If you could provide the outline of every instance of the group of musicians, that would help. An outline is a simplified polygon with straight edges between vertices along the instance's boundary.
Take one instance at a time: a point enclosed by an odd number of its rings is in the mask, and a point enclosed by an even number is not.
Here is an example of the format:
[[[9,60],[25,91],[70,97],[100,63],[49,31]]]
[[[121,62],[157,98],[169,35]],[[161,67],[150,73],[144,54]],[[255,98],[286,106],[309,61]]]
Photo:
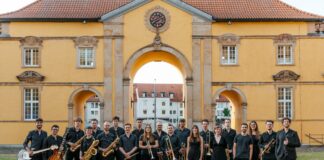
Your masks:
[[[58,136],[59,126],[54,124],[51,128],[51,135],[47,136],[46,132],[42,130],[43,120],[39,118],[36,121],[36,129],[29,132],[23,144],[25,149],[29,152],[33,160],[49,159],[56,152],[51,149],[40,154],[33,155],[33,151],[35,151],[50,147],[54,145],[58,146],[59,153],[64,154],[66,160],[124,160],[128,159],[135,160],[150,160],[154,159],[165,160],[258,160],[293,160],[297,159],[295,148],[301,146],[300,141],[296,131],[290,129],[291,120],[283,117],[282,122],[283,129],[277,132],[273,131],[274,122],[268,119],[265,124],[266,132],[260,134],[257,121],[252,121],[248,124],[243,122],[241,125],[241,131],[237,133],[231,126],[231,119],[225,119],[223,127],[220,124],[215,126],[212,131],[208,129],[209,123],[207,119],[201,120],[202,130],[201,132],[196,124],[192,126],[191,130],[185,127],[185,119],[181,119],[177,128],[170,124],[167,127],[167,132],[163,131],[161,122],[157,122],[156,127],[156,131],[152,132],[152,127],[148,124],[143,127],[142,120],[137,118],[135,129],[132,130],[132,125],[129,123],[124,124],[124,128],[119,127],[119,117],[114,116],[112,123],[105,121],[101,130],[98,126],[98,120],[94,119],[91,120],[91,126],[87,127],[84,132],[81,128],[82,122],[82,118],[75,118],[73,127],[67,129],[63,137]],[[31,143],[29,148],[29,141]]]

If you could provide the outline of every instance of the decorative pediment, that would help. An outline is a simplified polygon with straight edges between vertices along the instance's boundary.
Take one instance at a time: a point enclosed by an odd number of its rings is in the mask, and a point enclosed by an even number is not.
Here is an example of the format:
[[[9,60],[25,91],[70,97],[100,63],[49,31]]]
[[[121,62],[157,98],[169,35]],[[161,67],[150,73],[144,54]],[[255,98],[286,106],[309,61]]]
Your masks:
[[[17,76],[17,77],[19,81],[23,81],[28,83],[32,83],[38,81],[42,81],[46,78],[45,77],[37,72],[33,71],[26,71],[24,72]]]
[[[291,36],[293,35],[287,34],[282,34],[278,35],[275,39],[274,37],[274,43],[277,44],[294,44],[296,41],[295,37]]]
[[[232,34],[226,34],[219,36],[218,41],[218,43],[219,43],[223,45],[235,45],[240,43],[240,39],[239,36]]]
[[[78,47],[82,46],[83,47],[93,47],[97,46],[98,41],[95,37],[89,36],[82,36],[80,37],[76,37],[78,38],[74,39],[75,46]]]
[[[276,81],[288,82],[291,81],[297,81],[299,78],[301,76],[292,71],[288,70],[284,70],[282,71],[281,71],[275,75],[273,75],[273,80]]]
[[[20,40],[21,46],[35,46],[37,47],[42,46],[43,40],[41,38],[33,36],[28,36]]]

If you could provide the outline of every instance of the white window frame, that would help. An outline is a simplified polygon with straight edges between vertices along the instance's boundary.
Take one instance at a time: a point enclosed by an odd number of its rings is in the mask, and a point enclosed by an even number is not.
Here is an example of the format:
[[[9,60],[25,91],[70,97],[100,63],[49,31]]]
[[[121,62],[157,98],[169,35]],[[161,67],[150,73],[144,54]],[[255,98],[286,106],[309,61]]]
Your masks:
[[[36,47],[24,47],[23,50],[23,67],[40,67],[40,48]],[[32,64],[26,64],[27,52],[26,54],[27,50],[30,50],[30,63]],[[35,64],[34,60],[35,60],[34,56],[37,49],[37,62],[39,63]]]
[[[80,47],[82,46],[78,47],[77,52],[78,52],[77,54],[78,56],[77,55],[78,67],[81,68],[95,68],[96,66],[96,54],[95,47]],[[81,52],[84,48],[85,50],[85,65],[81,64]],[[92,50],[92,65],[86,65],[89,59],[88,58],[89,50]]]
[[[221,46],[221,50],[220,59],[221,65],[237,65],[238,63],[238,46],[236,45],[223,45]],[[231,58],[230,60],[231,54],[231,47],[234,47],[234,53],[235,51],[234,55],[235,57],[235,62],[231,62]],[[226,58],[223,59],[224,48],[226,48],[226,54],[227,60],[224,59]]]
[[[278,117],[277,115],[278,119],[283,119],[281,118],[287,117],[292,119],[293,118],[293,114],[294,102],[293,103],[294,97],[294,88],[291,86],[281,86],[277,88],[277,107],[278,113],[277,111]],[[280,110],[280,103],[283,103],[283,114],[281,117]],[[280,91],[282,88],[283,90],[283,99],[279,99]],[[291,104],[290,109],[290,116],[287,115],[289,115],[287,110],[288,110],[287,102]],[[288,88],[290,91],[290,99],[286,99],[287,97],[287,92]]]
[[[284,44],[282,45],[277,45],[277,65],[293,65],[294,63],[294,46],[291,44]],[[290,47],[290,54],[291,54],[289,59],[290,61],[291,62],[287,61],[286,54],[287,56],[287,47]],[[279,57],[280,47],[282,47],[283,51],[282,57],[283,55],[283,60],[280,60]]]
[[[27,87],[23,89],[23,119],[26,121],[32,121],[38,118],[39,118],[40,110],[40,90],[39,88],[35,88],[31,87],[31,88],[28,87],[27,89]],[[30,105],[30,118],[26,118],[26,106],[27,108],[26,104],[29,103]],[[38,104],[37,109],[37,113],[35,116],[33,113],[33,104]],[[26,100],[26,92],[29,88],[30,90],[30,100]],[[37,90],[37,92],[38,100],[33,100],[33,95],[34,97],[33,93]]]

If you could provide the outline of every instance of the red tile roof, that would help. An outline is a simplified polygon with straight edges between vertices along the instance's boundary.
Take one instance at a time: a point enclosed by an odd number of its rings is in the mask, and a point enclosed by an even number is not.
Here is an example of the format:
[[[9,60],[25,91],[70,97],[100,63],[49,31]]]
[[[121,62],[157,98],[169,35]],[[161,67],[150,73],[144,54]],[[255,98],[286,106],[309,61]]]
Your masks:
[[[246,21],[256,20],[275,21],[279,20],[283,21],[287,20],[306,21],[323,20],[324,17],[302,11],[286,4],[278,0],[181,0],[184,2],[212,16],[217,21],[237,20]],[[88,20],[98,21],[100,17],[132,1],[133,0],[37,0],[37,1],[17,11],[0,15],[0,20],[5,21],[54,21],[65,20],[63,21],[83,20],[87,19]]]
[[[161,92],[165,92],[165,97],[169,97],[169,93],[171,92],[174,93],[174,98],[170,100],[174,102],[179,102],[183,101],[183,85],[181,84],[156,84],[155,88],[157,95],[158,98],[161,98]],[[136,87],[138,90],[139,97],[142,97],[142,93],[145,92],[147,93],[147,97],[152,97],[152,93],[154,90],[154,84],[146,84],[136,83],[133,88],[134,88],[133,94],[135,102],[137,100],[136,97]]]

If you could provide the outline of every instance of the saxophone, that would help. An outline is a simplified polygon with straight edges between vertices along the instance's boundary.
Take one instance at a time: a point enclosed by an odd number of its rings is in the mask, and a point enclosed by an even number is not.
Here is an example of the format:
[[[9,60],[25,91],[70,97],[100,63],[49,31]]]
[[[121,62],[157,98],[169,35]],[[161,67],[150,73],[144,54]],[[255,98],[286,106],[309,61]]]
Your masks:
[[[99,142],[99,140],[94,140],[91,145],[88,149],[84,154],[83,156],[83,160],[90,160],[91,157],[96,155],[97,154],[97,150],[96,147],[98,146]]]
[[[102,154],[103,157],[107,157],[109,155],[114,152],[114,150],[115,146],[119,143],[120,139],[118,136],[105,150],[107,151],[103,151]]]
[[[71,152],[75,152],[77,149],[81,147],[81,143],[86,136],[85,134],[83,137],[78,140],[78,141],[74,143],[76,145],[73,147],[71,146],[70,148]]]

